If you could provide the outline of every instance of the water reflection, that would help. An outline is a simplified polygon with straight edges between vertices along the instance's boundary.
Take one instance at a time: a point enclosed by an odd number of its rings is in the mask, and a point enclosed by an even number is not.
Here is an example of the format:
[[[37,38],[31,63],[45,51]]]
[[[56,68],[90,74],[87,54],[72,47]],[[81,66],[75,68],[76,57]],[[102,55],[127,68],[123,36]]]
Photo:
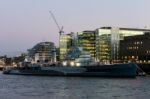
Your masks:
[[[148,99],[150,95],[150,81],[149,77],[138,77],[135,79],[124,79],[104,78],[92,78],[84,77],[86,78],[78,77],[56,77],[26,76],[4,75],[0,74],[0,94],[1,98],[0,99],[16,99],[14,98],[21,99],[128,99],[142,99]]]

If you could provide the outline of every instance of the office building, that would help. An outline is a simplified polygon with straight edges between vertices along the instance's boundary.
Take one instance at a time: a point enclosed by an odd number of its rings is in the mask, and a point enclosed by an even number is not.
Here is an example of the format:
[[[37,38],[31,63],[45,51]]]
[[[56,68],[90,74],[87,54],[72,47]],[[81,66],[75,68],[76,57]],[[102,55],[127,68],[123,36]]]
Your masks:
[[[59,40],[60,44],[59,45],[60,49],[59,47],[60,52],[59,55],[60,62],[64,61],[66,57],[66,56],[71,49],[71,48],[73,45],[74,34],[72,33],[68,34],[61,34],[60,37],[60,42]]]
[[[150,33],[145,33],[144,35],[140,35],[125,37],[123,41],[122,39],[120,42],[120,59],[124,61],[125,62],[129,62],[133,61],[131,62],[144,63],[150,63],[150,45],[149,47],[150,43]]]
[[[48,62],[55,62],[56,60],[56,54],[55,49],[56,51],[54,44],[55,43],[49,42],[41,42],[37,44],[32,48],[28,50],[28,54],[29,58],[31,58],[34,63],[40,62],[42,63],[45,62],[43,63]]]
[[[84,32],[79,32],[77,33],[78,43],[78,47],[81,47],[83,51],[89,52],[92,58],[95,59],[96,57],[95,58],[96,54],[95,43],[95,31],[82,31]]]
[[[137,35],[142,35],[146,32],[150,32],[150,30],[146,29],[142,29],[130,28],[125,28],[109,27],[101,27],[103,28],[96,29],[96,57],[97,61],[107,62],[108,61],[113,61],[115,62],[119,60],[120,44],[120,40],[123,40],[124,38],[125,37]]]

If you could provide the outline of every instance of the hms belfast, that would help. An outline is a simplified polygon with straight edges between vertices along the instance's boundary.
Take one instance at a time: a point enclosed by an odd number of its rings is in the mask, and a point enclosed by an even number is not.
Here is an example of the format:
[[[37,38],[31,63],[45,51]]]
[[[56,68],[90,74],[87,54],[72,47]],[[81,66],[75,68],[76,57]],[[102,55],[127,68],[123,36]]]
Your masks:
[[[113,65],[109,65],[105,66],[107,65],[97,66],[90,66],[74,67],[70,67],[68,66],[64,67],[60,66],[50,67],[41,67],[36,65],[36,66],[29,67],[15,68],[7,69],[9,68],[4,69],[3,73],[5,74],[20,75],[32,75],[49,76],[70,76],[87,77],[92,77],[90,76],[95,77],[136,77],[136,73],[137,69],[135,65],[136,64],[115,64]]]
[[[136,65],[132,63],[128,64],[109,64],[105,65],[94,63],[91,57],[87,52],[81,51],[79,57],[74,60],[75,61],[69,60],[65,61],[61,64],[57,64],[49,66],[42,66],[37,64],[33,64],[23,63],[25,64],[20,67],[12,68],[4,68],[3,72],[4,74],[21,75],[32,75],[49,76],[70,76],[87,77],[136,77],[137,73],[137,67]],[[72,56],[69,55],[70,60]],[[72,54],[76,56],[78,54]]]

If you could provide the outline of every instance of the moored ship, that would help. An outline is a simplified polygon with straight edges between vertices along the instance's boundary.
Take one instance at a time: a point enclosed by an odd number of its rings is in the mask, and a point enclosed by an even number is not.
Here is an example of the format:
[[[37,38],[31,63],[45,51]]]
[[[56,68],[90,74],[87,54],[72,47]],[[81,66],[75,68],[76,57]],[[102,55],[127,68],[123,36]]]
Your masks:
[[[69,66],[55,66],[47,67],[43,67],[36,65],[29,66],[25,67],[11,68],[5,68],[3,71],[4,74],[8,74],[21,75],[36,75],[57,76],[75,76],[86,77],[84,76],[91,77],[89,76],[98,77],[136,77],[137,73],[137,66],[135,64],[131,63],[129,64],[118,64],[108,65],[86,66],[73,67]]]
[[[35,75],[58,76],[72,76],[87,77],[91,77],[89,76],[96,77],[136,77],[137,73],[137,65],[132,63],[126,64],[107,64],[107,65],[96,63],[94,61],[91,57],[88,52],[82,51],[78,54],[80,55],[75,54],[79,57],[77,57],[73,54],[70,53],[68,59],[65,60],[67,61],[62,62],[62,64],[53,65],[45,66],[37,64],[25,64],[20,67],[10,68],[4,68],[3,73],[6,74],[23,75]],[[73,60],[68,60],[71,59]]]

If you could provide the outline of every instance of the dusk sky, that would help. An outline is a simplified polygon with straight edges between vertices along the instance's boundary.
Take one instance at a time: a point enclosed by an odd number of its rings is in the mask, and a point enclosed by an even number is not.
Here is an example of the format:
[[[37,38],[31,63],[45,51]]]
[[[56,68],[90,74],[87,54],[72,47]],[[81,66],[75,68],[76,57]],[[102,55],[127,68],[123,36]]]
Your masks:
[[[128,27],[139,28],[144,28],[146,27],[150,29],[150,0],[0,0],[0,54],[4,53],[6,54],[11,52],[26,51],[27,49],[32,48],[35,44],[40,42],[43,41],[49,41],[54,42],[58,47],[58,30],[50,14],[49,15],[49,10],[50,10],[54,13],[57,20],[60,26],[64,26],[64,29],[65,33],[74,32],[78,32],[86,30],[94,30],[97,28],[104,26]]]

